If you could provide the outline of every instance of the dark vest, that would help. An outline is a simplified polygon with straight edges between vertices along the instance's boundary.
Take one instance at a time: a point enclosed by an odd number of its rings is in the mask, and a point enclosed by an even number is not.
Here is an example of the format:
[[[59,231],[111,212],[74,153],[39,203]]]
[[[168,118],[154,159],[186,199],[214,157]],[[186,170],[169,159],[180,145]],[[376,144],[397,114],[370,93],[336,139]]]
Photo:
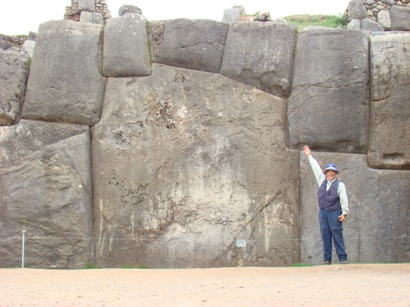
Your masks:
[[[318,198],[319,208],[324,208],[328,211],[340,211],[341,209],[340,199],[337,192],[339,184],[340,181],[337,179],[334,181],[328,191],[326,191],[327,180],[325,179],[319,188],[318,193],[317,192]]]

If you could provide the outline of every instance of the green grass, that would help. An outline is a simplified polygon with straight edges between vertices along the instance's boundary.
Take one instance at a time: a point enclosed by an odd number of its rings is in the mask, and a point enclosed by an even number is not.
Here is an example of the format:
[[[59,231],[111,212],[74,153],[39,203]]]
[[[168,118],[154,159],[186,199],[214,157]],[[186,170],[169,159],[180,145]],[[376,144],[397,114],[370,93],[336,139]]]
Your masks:
[[[120,267],[122,269],[148,269],[148,266],[146,265],[125,265]],[[92,263],[88,263],[85,268],[88,269],[99,269],[101,268]]]
[[[340,16],[330,15],[292,15],[283,18],[290,24],[295,24],[298,30],[300,30],[307,26],[320,26],[334,28],[346,28],[347,24],[348,24],[347,15]]]

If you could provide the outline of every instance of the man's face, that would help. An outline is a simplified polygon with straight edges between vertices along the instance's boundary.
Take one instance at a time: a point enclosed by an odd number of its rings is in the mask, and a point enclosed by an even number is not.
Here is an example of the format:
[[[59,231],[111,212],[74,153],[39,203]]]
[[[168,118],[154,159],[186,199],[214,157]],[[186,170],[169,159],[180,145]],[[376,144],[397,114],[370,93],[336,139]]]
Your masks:
[[[327,170],[325,176],[326,174],[326,178],[329,180],[331,180],[335,179],[337,173],[335,171],[331,170]]]

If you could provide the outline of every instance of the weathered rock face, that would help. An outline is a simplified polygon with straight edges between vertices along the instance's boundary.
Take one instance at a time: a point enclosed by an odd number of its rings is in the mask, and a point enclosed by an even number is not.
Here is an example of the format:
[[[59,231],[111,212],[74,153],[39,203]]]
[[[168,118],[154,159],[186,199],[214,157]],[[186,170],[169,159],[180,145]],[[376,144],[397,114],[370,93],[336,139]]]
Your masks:
[[[16,122],[21,113],[26,87],[26,83],[28,75],[29,67],[28,58],[24,56],[19,52],[11,51],[4,51],[0,49],[0,126],[5,126],[10,125]]]
[[[410,5],[407,0],[350,0],[347,10],[347,15],[350,22],[347,28],[353,28],[371,32],[383,32],[384,30],[405,31],[410,30]]]
[[[105,83],[102,74],[102,34],[103,26],[89,23],[81,23],[64,20],[62,21],[50,21],[40,25],[33,56],[27,88],[27,92],[23,109],[23,118],[28,119],[43,120],[92,125],[98,122],[101,112]]]
[[[301,146],[308,143],[322,165],[331,159],[342,171],[340,176],[347,186],[351,209],[345,228],[347,251],[352,262],[410,261],[409,128],[408,88],[409,78],[409,34],[393,32],[388,35],[372,31],[308,28],[296,35],[294,27],[278,22],[231,24],[200,20],[154,21],[147,33],[142,15],[128,11],[105,26],[89,24],[83,10],[80,24],[70,21],[45,23],[41,27],[35,46],[21,121],[0,128],[0,263],[4,267],[20,266],[21,230],[26,229],[26,266],[34,267],[83,268],[89,263],[105,267],[137,266],[160,267],[192,267],[288,265],[296,262],[321,263],[322,253],[317,218],[316,185],[305,157],[298,157]],[[12,83],[3,83],[0,92],[21,95],[19,86],[13,88],[23,77]],[[360,28],[376,26],[368,19],[355,20],[351,24]],[[20,53],[30,58],[31,52],[23,46]],[[96,11],[104,0],[94,0]],[[78,10],[78,0],[71,0]]]
[[[240,8],[236,7],[232,7],[234,8],[225,9],[224,12],[222,20],[222,22],[229,23],[231,23],[236,22],[240,20],[241,13]]]
[[[119,16],[123,16],[129,14],[135,14],[142,15],[142,11],[139,7],[132,5],[125,4],[121,6],[118,13]]]
[[[362,0],[353,0],[349,2],[348,7],[348,16],[349,20],[355,19],[360,20],[367,18],[367,12],[364,5],[363,4]]]
[[[147,75],[151,74],[150,53],[147,32],[147,21],[142,15],[134,14],[127,14],[124,16],[110,19],[107,24],[104,31],[104,76],[109,77],[121,77]]]
[[[95,5],[94,0],[78,0],[78,11],[80,12],[84,11],[89,12],[95,12]]]
[[[330,162],[335,163],[340,171],[339,177],[345,184],[348,195],[350,212],[344,225],[344,232],[346,251],[351,262],[403,262],[408,261],[410,255],[409,240],[409,229],[410,171],[378,170],[368,168],[365,155],[325,153],[313,153],[314,156],[322,167]],[[317,198],[316,194],[318,187],[308,161],[302,152],[301,154],[300,165],[300,188],[301,254],[300,260],[304,263],[321,264],[323,259],[322,245],[319,228]],[[337,254],[333,254],[333,260],[338,263]]]
[[[24,43],[27,39],[31,40],[35,40],[35,33],[31,32],[30,32],[28,36],[26,35],[17,35],[13,36],[5,35],[0,33],[0,49],[2,50],[6,50],[10,51],[13,49],[19,49]]]
[[[197,70],[217,73],[221,66],[228,26],[227,24],[208,20],[175,19],[173,20],[150,22],[149,30],[151,49],[151,54],[154,62],[174,66]]]
[[[391,22],[391,26],[393,30],[404,31],[409,31],[410,29],[410,7],[407,7],[393,6],[390,11]]]
[[[296,39],[296,27],[293,25],[274,23],[264,23],[260,22],[242,23],[238,22],[230,25],[220,74],[250,85],[269,93],[282,97],[288,97],[290,93],[293,65],[294,48]]]
[[[81,134],[88,133],[90,127],[81,125],[72,125],[61,123],[49,123],[41,121],[20,120],[19,124],[1,129],[0,138],[0,162],[10,162],[16,160],[24,159],[24,157],[28,156],[37,151],[41,151],[45,147],[52,145],[70,137]]]
[[[368,103],[369,95],[368,80],[369,76],[368,59],[368,38],[363,32],[355,30],[343,30],[315,27],[309,27],[299,33],[295,57],[292,93],[288,101],[287,115],[289,126],[289,147],[300,150],[303,144],[309,144],[313,148],[320,148],[325,150],[358,153],[366,153],[368,138]]]
[[[218,75],[155,65],[150,77],[110,79],[107,85],[102,120],[92,128],[93,140],[94,200],[97,265],[116,266],[120,263],[131,265],[147,265],[151,267],[198,267],[244,265],[286,265],[297,261],[298,243],[294,239],[298,234],[297,152],[287,151],[284,145],[282,116],[284,105],[283,100]],[[236,239],[248,240],[246,249],[235,247]]]
[[[99,23],[101,17],[104,24],[111,18],[111,14],[108,8],[106,0],[71,0],[71,6],[67,6],[65,11],[64,18],[65,19],[77,21],[83,21],[80,19],[84,18],[88,19],[91,15],[93,19],[94,19],[93,23]],[[93,15],[87,14],[89,13]]]
[[[85,22],[91,23],[104,25],[102,24],[104,24],[103,16],[99,13],[89,12],[83,11],[82,13],[81,11],[80,22],[86,23]]]
[[[360,20],[360,28],[362,31],[377,32],[383,32],[384,30],[383,26],[376,22],[369,19],[362,19],[364,20]]]
[[[22,121],[18,125],[0,128],[1,157],[0,162],[0,191],[1,195],[0,208],[0,262],[2,267],[19,267],[21,259],[21,232],[24,228],[27,232],[25,252],[27,266],[46,268],[83,268],[94,261],[94,244],[92,230],[92,192],[90,144],[89,127],[54,123],[39,123],[31,121]],[[15,152],[12,145],[18,150]]]
[[[377,21],[383,28],[383,29],[387,30],[391,30],[391,25],[390,12],[386,10],[379,12],[379,14],[377,16]]]
[[[372,119],[370,123],[369,143],[368,162],[371,167],[379,168],[402,169],[410,169],[410,104],[409,106],[410,94],[409,90],[410,82],[410,76],[408,72],[410,71],[410,34],[389,34],[391,35],[378,36],[372,37],[370,41],[371,71],[371,100],[370,115]]]

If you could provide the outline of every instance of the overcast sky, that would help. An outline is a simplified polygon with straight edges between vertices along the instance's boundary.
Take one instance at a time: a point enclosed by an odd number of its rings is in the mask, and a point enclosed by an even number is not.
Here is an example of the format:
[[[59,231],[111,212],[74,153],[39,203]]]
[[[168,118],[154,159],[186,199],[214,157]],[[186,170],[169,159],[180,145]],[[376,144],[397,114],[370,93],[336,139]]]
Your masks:
[[[243,5],[247,14],[253,14],[257,12],[269,12],[272,18],[279,18],[290,15],[303,14],[307,14],[342,15],[351,0],[231,0],[124,0],[106,0],[109,9],[113,17],[117,17],[119,8],[124,4],[131,4],[137,6],[141,9],[144,16],[150,21],[180,18],[222,20],[224,9],[229,8],[235,5]],[[59,20],[64,19],[65,7],[71,5],[71,0],[0,0],[0,34],[15,35],[23,34],[27,35],[30,31],[37,32],[39,24],[52,20]]]

